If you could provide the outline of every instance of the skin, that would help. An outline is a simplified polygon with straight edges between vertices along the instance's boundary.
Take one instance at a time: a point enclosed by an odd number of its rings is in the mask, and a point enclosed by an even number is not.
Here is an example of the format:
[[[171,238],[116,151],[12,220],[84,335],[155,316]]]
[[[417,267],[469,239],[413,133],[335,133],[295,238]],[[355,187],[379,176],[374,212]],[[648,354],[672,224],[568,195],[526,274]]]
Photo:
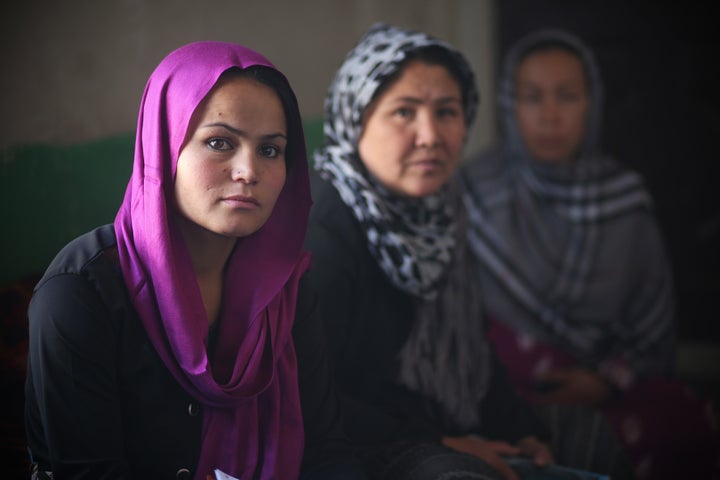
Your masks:
[[[536,161],[555,164],[564,164],[573,162],[577,156],[584,137],[590,100],[584,69],[581,60],[573,54],[562,49],[552,49],[535,52],[527,56],[520,64],[517,71],[517,94],[515,106],[519,128],[527,149]],[[595,373],[584,368],[545,370],[537,380],[560,383],[560,387],[550,392],[535,395],[533,399],[537,402],[574,404],[597,406],[606,401],[612,393],[610,385]]]
[[[503,441],[492,441],[474,436],[465,436],[461,437],[443,437],[442,444],[458,451],[479,457],[496,470],[507,480],[521,480],[515,471],[503,460],[502,456],[514,456],[521,455],[529,457],[538,465],[548,465],[554,463],[554,459],[548,447],[534,437],[525,437],[513,445]]]
[[[570,163],[575,159],[579,151],[585,132],[586,120],[589,108],[589,92],[583,66],[578,57],[564,50],[553,49],[531,53],[518,66],[516,80],[516,93],[515,111],[520,131],[527,148],[536,161],[548,163]]]
[[[464,116],[460,86],[445,67],[416,60],[408,63],[400,75],[365,111],[363,132],[359,141],[358,148],[361,160],[371,174],[387,188],[399,196],[422,197],[434,193],[444,185],[457,168],[467,132]]]
[[[287,144],[287,134],[285,114],[280,100],[272,89],[249,77],[238,76],[221,79],[196,109],[191,118],[184,143],[179,155],[174,187],[175,219],[190,252],[210,324],[216,320],[219,312],[222,290],[224,266],[238,238],[253,234],[261,228],[270,216],[284,185],[286,177],[285,151]]]

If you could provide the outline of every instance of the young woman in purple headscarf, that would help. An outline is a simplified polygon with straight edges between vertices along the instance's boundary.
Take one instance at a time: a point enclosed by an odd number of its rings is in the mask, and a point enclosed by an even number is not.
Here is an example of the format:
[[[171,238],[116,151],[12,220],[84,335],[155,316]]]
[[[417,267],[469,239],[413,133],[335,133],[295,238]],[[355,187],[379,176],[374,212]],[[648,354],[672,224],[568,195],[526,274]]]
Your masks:
[[[36,478],[215,478],[216,469],[240,479],[290,479],[335,471],[338,478],[358,478],[338,424],[339,414],[325,361],[321,332],[314,320],[315,297],[302,279],[311,258],[302,248],[311,201],[303,131],[296,99],[285,77],[263,56],[242,46],[219,42],[197,42],[181,47],[162,60],[147,82],[140,110],[132,175],[114,224],[104,225],[74,240],[58,254],[37,286],[29,309],[30,345],[26,391],[26,430]]]

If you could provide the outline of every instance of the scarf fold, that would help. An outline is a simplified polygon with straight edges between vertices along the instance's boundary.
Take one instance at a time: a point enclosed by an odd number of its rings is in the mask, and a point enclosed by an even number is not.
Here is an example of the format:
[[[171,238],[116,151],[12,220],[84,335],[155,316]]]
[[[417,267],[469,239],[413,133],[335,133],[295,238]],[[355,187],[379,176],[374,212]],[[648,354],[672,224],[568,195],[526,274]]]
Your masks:
[[[195,478],[204,480],[216,467],[240,479],[261,478],[296,478],[302,457],[303,434],[294,350],[291,337],[299,280],[309,265],[309,254],[301,250],[311,202],[304,139],[296,103],[286,115],[288,126],[288,177],[274,209],[264,226],[252,235],[239,239],[227,263],[216,347],[220,360],[214,373],[208,355],[208,322],[190,255],[172,218],[171,203],[177,160],[192,113],[227,68],[260,65],[275,68],[267,59],[246,47],[222,42],[196,42],[175,50],[162,60],[147,82],[139,113],[133,171],[115,225],[120,261],[129,296],[157,353],[180,385],[204,406],[201,449]],[[215,378],[227,378],[221,384]]]
[[[399,70],[403,61],[411,52],[424,47],[437,46],[446,50],[455,61],[463,77],[464,116],[468,127],[474,119],[478,98],[472,71],[463,56],[448,44],[424,34],[379,23],[372,26],[348,54],[332,82],[325,102],[324,145],[315,154],[315,167],[323,178],[330,181],[358,221],[365,234],[369,250],[392,285],[416,298],[418,319],[400,355],[401,365],[398,382],[437,401],[443,406],[451,424],[459,429],[475,426],[479,420],[478,406],[486,390],[489,367],[486,346],[482,331],[482,319],[468,283],[458,278],[464,251],[464,213],[458,190],[448,183],[435,194],[411,199],[392,194],[370,175],[359,157],[358,144],[362,131],[362,114],[385,81]]]
[[[470,217],[469,244],[482,264],[483,293],[487,308],[499,319],[522,331],[531,332],[552,343],[564,345],[579,358],[594,365],[611,355],[620,355],[639,370],[658,370],[658,358],[668,356],[666,341],[672,319],[673,300],[664,256],[654,247],[640,252],[628,263],[602,244],[611,241],[625,249],[641,240],[629,221],[635,219],[650,226],[639,234],[654,244],[657,237],[651,218],[652,201],[641,177],[600,153],[599,145],[603,88],[596,61],[590,50],[575,36],[560,30],[543,30],[524,37],[509,51],[502,69],[498,102],[504,133],[503,145],[481,154],[463,167],[462,176],[465,186],[465,202]],[[590,103],[584,140],[576,160],[569,164],[546,164],[534,161],[524,146],[515,114],[515,79],[518,66],[529,48],[546,44],[563,45],[576,53],[584,66],[590,93]],[[623,308],[637,318],[601,318],[596,302],[605,302],[618,297],[618,283],[625,278],[640,278],[647,266],[657,264],[646,276],[647,283],[635,292],[620,293],[643,301],[628,300]],[[608,336],[615,336],[624,348],[609,351]],[[624,278],[613,279],[600,276],[600,270],[616,272]],[[661,349],[660,357],[651,358]]]

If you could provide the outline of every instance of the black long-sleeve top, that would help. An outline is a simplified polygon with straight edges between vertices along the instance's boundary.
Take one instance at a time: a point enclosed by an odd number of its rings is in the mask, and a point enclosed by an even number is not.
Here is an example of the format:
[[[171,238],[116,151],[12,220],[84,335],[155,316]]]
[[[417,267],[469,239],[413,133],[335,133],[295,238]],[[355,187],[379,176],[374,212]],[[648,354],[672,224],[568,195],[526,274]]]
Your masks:
[[[308,275],[319,295],[320,310],[327,332],[326,336],[336,379],[335,383],[343,403],[346,433],[355,441],[362,444],[412,439],[438,440],[445,435],[472,433],[495,439],[515,441],[530,434],[545,440],[548,433],[531,412],[528,405],[515,394],[499,361],[493,361],[490,385],[486,396],[479,406],[481,422],[473,432],[448,432],[437,404],[425,397],[400,386],[396,380],[399,367],[398,356],[415,322],[415,304],[411,295],[393,286],[368,249],[365,235],[358,222],[332,185],[313,173],[312,182],[314,203],[305,247],[313,253],[313,261]]]
[[[57,256],[36,288],[29,310],[30,339],[26,385],[25,423],[29,449],[40,470],[53,471],[57,478],[87,479],[192,478],[200,451],[202,408],[177,382],[156,353],[128,297],[119,265],[113,259],[116,244],[113,225],[106,225],[76,239]],[[357,469],[341,426],[338,404],[331,384],[321,327],[315,314],[316,296],[305,280],[301,280],[293,337],[298,359],[298,374],[306,441],[303,470],[308,477],[331,464],[349,474]]]

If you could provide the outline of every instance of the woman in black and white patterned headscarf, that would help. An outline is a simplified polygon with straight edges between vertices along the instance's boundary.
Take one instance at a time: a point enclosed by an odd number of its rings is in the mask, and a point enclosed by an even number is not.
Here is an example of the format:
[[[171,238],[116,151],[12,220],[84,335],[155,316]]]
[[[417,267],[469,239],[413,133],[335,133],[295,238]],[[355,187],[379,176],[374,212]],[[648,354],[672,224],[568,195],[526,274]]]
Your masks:
[[[353,440],[372,447],[363,449],[377,478],[404,478],[412,472],[434,479],[450,473],[455,478],[500,478],[498,472],[511,479],[513,475],[500,453],[525,455],[540,463],[553,461],[544,442],[545,430],[505,382],[485,340],[480,306],[474,286],[477,267],[467,252],[465,213],[454,176],[478,100],[473,74],[463,56],[451,46],[428,35],[376,23],[346,57],[329,90],[325,107],[325,144],[315,155],[314,202],[306,246],[314,253],[310,275],[319,290],[321,307],[330,336],[337,381],[343,395],[346,428]],[[478,435],[503,442],[495,443],[479,439]]]

